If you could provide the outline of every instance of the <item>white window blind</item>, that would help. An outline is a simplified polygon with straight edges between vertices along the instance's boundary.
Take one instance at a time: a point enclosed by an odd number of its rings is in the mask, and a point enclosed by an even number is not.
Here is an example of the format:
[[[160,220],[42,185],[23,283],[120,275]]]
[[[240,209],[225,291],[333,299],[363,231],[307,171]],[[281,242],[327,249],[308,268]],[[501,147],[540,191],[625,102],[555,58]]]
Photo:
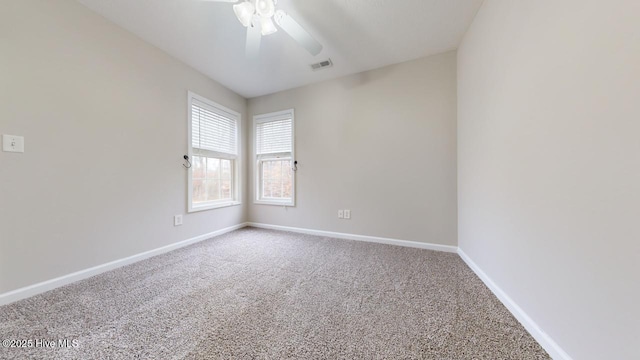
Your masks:
[[[261,122],[256,124],[256,154],[261,155],[265,154],[286,153],[292,152],[292,118]]]
[[[237,121],[228,114],[221,110],[215,108],[196,99],[192,99],[191,117],[192,141],[192,148],[197,149],[211,151],[224,154],[237,155]]]

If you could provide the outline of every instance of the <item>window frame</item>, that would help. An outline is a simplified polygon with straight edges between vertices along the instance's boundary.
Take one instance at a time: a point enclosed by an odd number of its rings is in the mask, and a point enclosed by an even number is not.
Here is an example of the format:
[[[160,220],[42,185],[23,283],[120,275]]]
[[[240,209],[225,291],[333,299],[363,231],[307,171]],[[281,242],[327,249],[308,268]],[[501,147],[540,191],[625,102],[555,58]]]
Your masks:
[[[226,207],[241,205],[241,174],[240,170],[242,166],[241,121],[241,114],[193,92],[188,91],[188,107],[187,135],[188,143],[187,152],[192,166],[187,170],[187,212],[190,213]],[[235,121],[236,125],[236,155],[234,155],[205,150],[201,150],[194,152],[192,135],[192,114],[193,100],[196,100],[213,108],[223,115]],[[198,156],[206,158],[226,159],[231,161],[231,191],[232,199],[215,200],[204,203],[201,205],[194,205],[193,200],[193,160],[194,156]]]
[[[278,155],[289,154],[283,153],[265,154],[261,159],[256,147],[257,137],[257,125],[261,123],[282,120],[291,119],[291,147],[290,158],[292,163],[295,162],[295,113],[293,108],[285,110],[262,114],[253,115],[253,138],[252,140],[253,158],[254,190],[253,203],[260,205],[272,205],[290,207],[296,207],[296,171],[292,171],[291,182],[292,180],[291,196],[291,200],[282,200],[264,199],[262,196],[262,169],[261,162],[282,159],[277,157]]]

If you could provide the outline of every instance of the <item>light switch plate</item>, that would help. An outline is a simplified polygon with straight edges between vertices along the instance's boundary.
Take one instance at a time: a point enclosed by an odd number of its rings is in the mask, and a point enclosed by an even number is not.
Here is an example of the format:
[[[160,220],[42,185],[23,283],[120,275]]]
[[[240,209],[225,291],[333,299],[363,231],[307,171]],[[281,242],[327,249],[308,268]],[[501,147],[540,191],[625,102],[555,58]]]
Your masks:
[[[8,152],[13,152],[24,153],[24,137],[20,136],[10,135],[3,134],[3,151]]]
[[[182,215],[175,215],[174,218],[174,226],[179,226],[183,224],[183,219]]]
[[[350,210],[344,210],[344,219],[349,219],[351,218],[351,214]]]

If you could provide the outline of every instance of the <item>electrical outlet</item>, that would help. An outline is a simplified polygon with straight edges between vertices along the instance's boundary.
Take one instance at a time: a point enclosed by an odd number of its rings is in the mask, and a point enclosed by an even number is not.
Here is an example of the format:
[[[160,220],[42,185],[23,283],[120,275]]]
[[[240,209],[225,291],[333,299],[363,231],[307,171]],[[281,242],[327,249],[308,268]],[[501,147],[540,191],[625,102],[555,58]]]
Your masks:
[[[344,219],[349,219],[351,218],[351,214],[350,210],[344,210]]]
[[[342,210],[338,210],[338,217],[339,219],[343,219],[344,217],[344,211]]]
[[[183,216],[181,215],[175,215],[174,218],[174,226],[179,226],[183,224]]]

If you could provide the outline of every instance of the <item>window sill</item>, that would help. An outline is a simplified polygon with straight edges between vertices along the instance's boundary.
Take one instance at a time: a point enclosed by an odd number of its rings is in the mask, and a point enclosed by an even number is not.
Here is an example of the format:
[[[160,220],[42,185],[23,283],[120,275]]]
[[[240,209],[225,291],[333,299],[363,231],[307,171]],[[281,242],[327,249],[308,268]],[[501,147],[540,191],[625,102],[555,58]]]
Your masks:
[[[232,202],[227,202],[211,204],[203,205],[192,207],[189,208],[188,212],[190,213],[209,210],[228,207],[241,205],[242,203],[238,201],[234,201]]]
[[[295,207],[295,202],[274,201],[262,200],[256,200],[255,199],[254,204],[263,205],[286,206],[284,207]]]

